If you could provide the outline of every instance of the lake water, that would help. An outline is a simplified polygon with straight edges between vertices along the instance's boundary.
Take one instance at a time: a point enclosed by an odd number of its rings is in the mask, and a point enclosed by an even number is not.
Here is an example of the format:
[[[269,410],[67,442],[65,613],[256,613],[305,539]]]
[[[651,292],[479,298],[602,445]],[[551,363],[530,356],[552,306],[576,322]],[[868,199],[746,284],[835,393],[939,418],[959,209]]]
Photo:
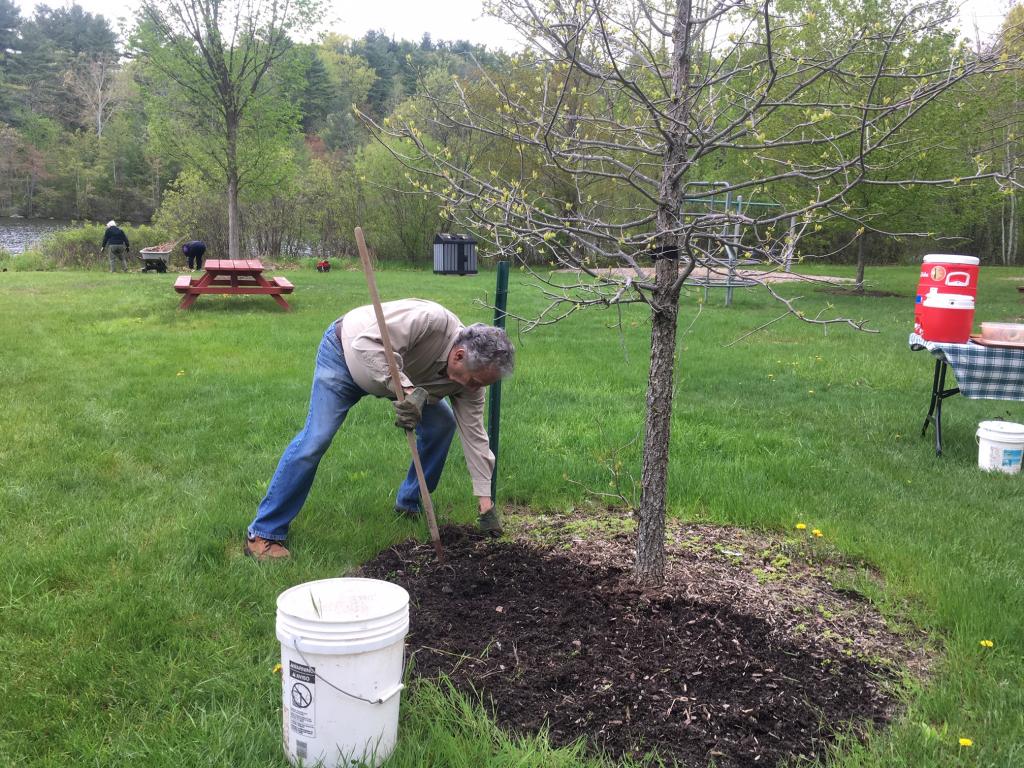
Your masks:
[[[0,249],[13,254],[20,254],[37,242],[46,234],[68,228],[74,225],[69,221],[50,219],[38,219],[8,218],[0,217]]]

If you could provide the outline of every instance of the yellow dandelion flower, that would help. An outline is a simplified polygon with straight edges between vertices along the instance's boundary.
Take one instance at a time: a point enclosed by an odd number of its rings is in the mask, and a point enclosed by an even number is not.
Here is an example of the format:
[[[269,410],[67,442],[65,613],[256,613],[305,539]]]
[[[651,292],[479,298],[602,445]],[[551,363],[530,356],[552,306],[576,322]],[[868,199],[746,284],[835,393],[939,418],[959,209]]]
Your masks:
[[[988,648],[993,648],[995,643],[991,640],[984,639],[979,642],[981,647]]]
[[[959,745],[962,747],[973,747],[973,740],[969,738],[959,738]]]
[[[813,529],[812,534],[816,537],[821,537],[823,536],[823,532],[819,529]]]
[[[278,663],[273,667],[272,674],[278,674],[280,673],[282,669],[282,664]]]
[[[794,527],[798,530],[804,530],[808,527],[807,526],[806,524],[802,522],[798,522]]]
[[[184,376],[186,375],[186,371],[184,370],[179,370],[176,375],[180,377],[180,376]]]

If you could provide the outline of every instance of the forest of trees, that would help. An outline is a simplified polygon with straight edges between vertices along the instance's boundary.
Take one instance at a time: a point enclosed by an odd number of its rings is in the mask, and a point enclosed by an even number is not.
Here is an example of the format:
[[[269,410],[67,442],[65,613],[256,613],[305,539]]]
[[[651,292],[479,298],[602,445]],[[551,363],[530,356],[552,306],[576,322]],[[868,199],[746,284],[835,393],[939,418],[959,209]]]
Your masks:
[[[215,252],[228,250],[228,207],[225,202],[225,170],[215,151],[210,115],[188,96],[188,85],[160,55],[175,38],[143,11],[124,40],[106,19],[72,5],[59,8],[38,5],[31,17],[23,17],[13,0],[0,0],[0,216],[49,217],[87,221],[154,222],[163,232],[205,238]],[[501,109],[508,101],[494,100],[493,84],[515,95],[534,91],[544,62],[463,42],[399,41],[377,32],[353,40],[339,31],[321,36],[316,43],[285,43],[252,91],[259,98],[240,134],[244,184],[238,191],[242,249],[265,256],[353,254],[352,228],[363,225],[381,258],[424,261],[434,232],[449,228],[442,201],[423,187],[427,183],[366,129],[405,120],[421,111],[424,100],[457,82],[480,114]],[[868,187],[847,201],[857,215],[837,216],[806,232],[800,250],[852,261],[860,254],[877,263],[939,250],[973,253],[994,264],[1022,263],[1015,169],[1021,153],[1020,96],[1022,73],[1011,67],[950,89],[926,107],[892,160],[893,179],[922,175],[950,180],[934,186]],[[423,141],[476,170],[500,174],[507,170],[515,150],[502,137],[425,125]],[[966,47],[952,28],[918,42],[905,56],[931,57],[938,67],[1002,47],[1008,60],[1021,52],[1014,32],[1024,17],[1020,6],[1011,9],[998,37]],[[825,0],[793,7],[781,1],[777,12],[798,19],[810,39],[825,41],[839,14],[853,14],[890,13],[904,2],[853,4]],[[701,169],[709,181],[744,179],[749,155],[724,153],[714,166]],[[583,193],[609,207],[632,204],[597,184]],[[531,168],[540,185],[564,184],[556,168]],[[992,169],[1007,171],[1009,179],[964,181]],[[795,179],[786,194],[814,197],[813,181],[804,188]]]

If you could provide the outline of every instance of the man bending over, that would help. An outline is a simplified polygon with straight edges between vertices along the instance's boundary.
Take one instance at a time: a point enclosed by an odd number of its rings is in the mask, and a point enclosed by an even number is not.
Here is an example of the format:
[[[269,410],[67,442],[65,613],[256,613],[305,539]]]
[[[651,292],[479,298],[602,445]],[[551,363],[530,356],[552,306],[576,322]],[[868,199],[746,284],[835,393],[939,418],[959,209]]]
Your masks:
[[[310,407],[305,426],[285,450],[249,528],[244,553],[259,560],[288,558],[290,554],[285,545],[288,528],[305,503],[320,461],[353,405],[367,395],[394,400],[397,427],[415,430],[428,490],[433,493],[440,479],[454,432],[458,428],[479,509],[478,526],[484,534],[497,537],[502,533],[500,518],[489,493],[494,462],[484,425],[484,388],[511,374],[514,366],[514,349],[503,329],[481,324],[466,326],[452,313],[437,303],[416,298],[383,303],[382,307],[406,398],[397,402],[373,305],[353,309],[328,327],[320,344],[314,369]],[[395,512],[410,516],[420,514],[420,490],[413,466],[397,491]]]

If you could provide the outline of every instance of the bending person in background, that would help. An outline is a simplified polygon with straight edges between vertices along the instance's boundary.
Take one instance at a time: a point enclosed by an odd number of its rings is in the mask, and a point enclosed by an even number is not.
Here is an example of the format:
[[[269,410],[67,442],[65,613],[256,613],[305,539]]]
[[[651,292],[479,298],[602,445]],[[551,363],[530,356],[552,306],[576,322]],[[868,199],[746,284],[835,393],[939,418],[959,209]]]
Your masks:
[[[118,259],[121,263],[125,272],[128,272],[127,254],[130,250],[130,244],[124,231],[117,226],[116,221],[112,220],[107,223],[106,228],[100,250],[106,250],[111,273],[115,272]]]
[[[415,430],[427,488],[433,493],[442,474],[454,432],[458,429],[479,509],[478,526],[485,535],[501,536],[501,519],[490,495],[494,459],[484,425],[484,388],[512,373],[515,351],[504,330],[479,323],[465,327],[457,317],[439,304],[415,298],[384,303],[383,310],[406,398],[397,402],[373,306],[355,308],[329,326],[321,340],[314,369],[310,407],[305,426],[284,452],[249,528],[244,553],[259,560],[289,558],[285,543],[289,527],[306,500],[321,459],[352,406],[367,395],[393,400],[397,427]],[[412,517],[420,514],[420,488],[412,465],[396,494],[395,513]]]
[[[187,264],[189,270],[198,269],[202,269],[204,255],[207,247],[203,241],[196,240],[187,242],[182,245],[182,251],[186,258]]]

